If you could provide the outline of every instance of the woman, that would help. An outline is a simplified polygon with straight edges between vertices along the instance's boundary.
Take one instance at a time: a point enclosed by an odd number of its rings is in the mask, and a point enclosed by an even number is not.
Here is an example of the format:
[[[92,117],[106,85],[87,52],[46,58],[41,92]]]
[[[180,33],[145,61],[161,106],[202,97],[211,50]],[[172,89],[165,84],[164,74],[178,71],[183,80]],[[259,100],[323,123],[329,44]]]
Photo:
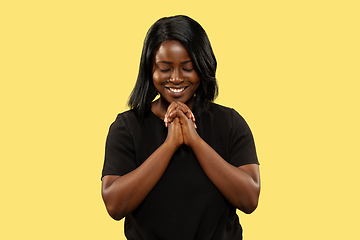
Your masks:
[[[242,239],[242,229],[236,214],[236,208],[248,214],[253,212],[257,206],[260,189],[260,180],[258,163],[252,133],[244,120],[235,110],[212,103],[217,94],[217,85],[215,75],[217,63],[207,36],[202,27],[194,20],[184,15],[160,19],[149,29],[143,47],[138,78],[129,100],[130,110],[119,115],[110,128],[107,140],[102,181],[102,195],[108,212],[114,219],[119,220],[125,217],[125,236],[130,239]],[[153,101],[158,94],[158,99]]]

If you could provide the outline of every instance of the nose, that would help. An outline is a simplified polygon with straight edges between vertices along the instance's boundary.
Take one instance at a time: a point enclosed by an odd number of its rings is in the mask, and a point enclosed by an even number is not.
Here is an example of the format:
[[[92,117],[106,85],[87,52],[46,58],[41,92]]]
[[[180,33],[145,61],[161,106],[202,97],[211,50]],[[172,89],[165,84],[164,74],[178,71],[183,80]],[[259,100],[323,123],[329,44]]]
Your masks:
[[[182,83],[183,81],[184,83],[184,78],[181,77],[179,73],[180,71],[175,69],[172,73],[170,78],[169,81],[172,82],[172,83],[177,85]]]
[[[182,83],[183,81],[184,83],[184,78],[176,77],[173,78],[172,76],[169,80],[171,83],[172,81],[172,83],[177,85]]]

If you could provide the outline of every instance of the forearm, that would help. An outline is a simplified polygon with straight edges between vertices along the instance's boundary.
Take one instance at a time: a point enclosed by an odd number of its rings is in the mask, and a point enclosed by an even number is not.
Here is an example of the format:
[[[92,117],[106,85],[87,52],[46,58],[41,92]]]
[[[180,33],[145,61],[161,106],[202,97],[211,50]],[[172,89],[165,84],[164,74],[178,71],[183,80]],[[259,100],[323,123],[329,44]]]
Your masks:
[[[103,181],[102,194],[105,204],[109,213],[114,219],[119,220],[126,216],[137,208],[160,179],[164,173],[169,163],[172,156],[177,148],[171,144],[165,142],[147,159],[137,168],[131,172],[112,181]]]
[[[251,213],[257,206],[260,189],[260,182],[258,174],[252,172],[251,174],[240,167],[240,168],[234,166],[225,161],[221,156],[204,141],[200,137],[191,147],[194,152],[199,163],[205,173],[208,177],[224,196],[232,205],[246,213]]]

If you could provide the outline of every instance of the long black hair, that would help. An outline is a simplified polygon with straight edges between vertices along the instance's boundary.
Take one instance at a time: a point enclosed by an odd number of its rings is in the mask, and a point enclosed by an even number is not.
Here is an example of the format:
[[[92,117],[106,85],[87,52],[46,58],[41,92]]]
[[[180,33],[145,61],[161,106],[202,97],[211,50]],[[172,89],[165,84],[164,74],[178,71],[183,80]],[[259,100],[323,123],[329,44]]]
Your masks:
[[[134,89],[133,89],[128,102],[128,106],[132,109],[136,110],[136,113],[141,120],[145,116],[146,112],[151,110],[151,104],[158,93],[153,83],[152,75],[154,55],[161,43],[167,40],[177,40],[181,42],[187,50],[194,65],[194,68],[200,79],[200,83],[195,93],[196,96],[194,101],[193,112],[198,115],[207,110],[209,103],[213,101],[217,96],[218,92],[218,88],[217,81],[215,77],[217,65],[217,62],[207,35],[205,31],[199,23],[189,17],[181,15],[170,17],[165,17],[158,20],[150,27],[145,38],[140,63],[138,77]]]

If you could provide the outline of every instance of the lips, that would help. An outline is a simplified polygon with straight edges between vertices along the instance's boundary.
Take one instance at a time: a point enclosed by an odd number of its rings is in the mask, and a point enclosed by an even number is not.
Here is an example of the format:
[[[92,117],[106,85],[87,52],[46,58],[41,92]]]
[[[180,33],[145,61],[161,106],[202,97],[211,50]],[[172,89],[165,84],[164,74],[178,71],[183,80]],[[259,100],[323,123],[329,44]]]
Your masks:
[[[169,88],[169,90],[175,93],[177,93],[182,91],[186,88],[184,87],[182,88]]]
[[[164,87],[167,89],[172,93],[180,93],[184,91],[188,86],[183,86],[185,87]]]

